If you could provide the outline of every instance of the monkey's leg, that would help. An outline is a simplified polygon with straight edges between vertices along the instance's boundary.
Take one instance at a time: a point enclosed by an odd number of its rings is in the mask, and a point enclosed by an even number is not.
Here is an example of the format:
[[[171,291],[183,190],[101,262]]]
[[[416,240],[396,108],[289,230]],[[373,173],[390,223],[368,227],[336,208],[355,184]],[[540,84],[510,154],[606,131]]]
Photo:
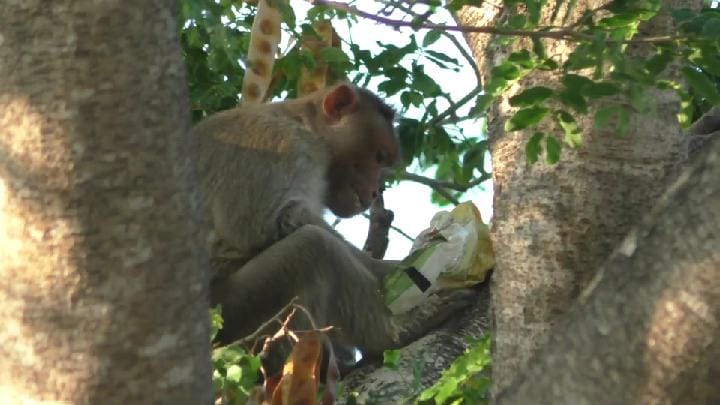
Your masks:
[[[347,243],[319,226],[305,225],[270,247],[228,277],[214,281],[211,290],[213,304],[222,304],[225,324],[218,337],[221,341],[228,342],[250,334],[261,324],[275,314],[294,297],[299,297],[299,303],[310,311],[318,327],[333,325],[353,343],[359,346],[382,350],[397,344],[397,331],[379,293],[378,281],[350,251]],[[299,313],[294,316],[300,322],[293,327],[308,327],[303,314]]]
[[[355,256],[377,279],[381,279],[395,269],[399,261],[391,261],[376,259],[372,258],[368,253],[357,248],[346,241],[334,228],[330,227],[324,219],[319,216],[302,201],[298,200],[292,200],[287,202],[283,208],[279,211],[277,220],[280,237],[284,238],[293,233],[298,229],[302,227],[310,224],[318,226],[345,243],[347,250]]]

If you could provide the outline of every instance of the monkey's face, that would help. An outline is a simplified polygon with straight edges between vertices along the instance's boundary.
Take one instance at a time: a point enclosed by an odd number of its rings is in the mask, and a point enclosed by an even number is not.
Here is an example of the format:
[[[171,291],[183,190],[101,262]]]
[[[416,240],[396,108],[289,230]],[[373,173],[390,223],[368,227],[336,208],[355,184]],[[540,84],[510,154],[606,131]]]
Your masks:
[[[357,116],[358,120],[348,119],[347,123],[351,125],[352,132],[344,134],[352,141],[335,144],[337,148],[332,155],[331,163],[327,174],[328,192],[326,203],[329,209],[339,217],[350,217],[366,210],[378,196],[378,191],[384,169],[393,165],[397,155],[397,141],[392,127],[386,120],[380,119],[366,120],[367,116]]]
[[[350,217],[367,209],[377,197],[383,169],[394,165],[398,152],[398,146],[392,123],[394,112],[378,98],[374,94],[345,85],[341,85],[329,92],[323,101],[324,121],[328,123],[323,129],[330,148],[331,161],[327,173],[328,186],[326,200],[327,207],[338,217]]]

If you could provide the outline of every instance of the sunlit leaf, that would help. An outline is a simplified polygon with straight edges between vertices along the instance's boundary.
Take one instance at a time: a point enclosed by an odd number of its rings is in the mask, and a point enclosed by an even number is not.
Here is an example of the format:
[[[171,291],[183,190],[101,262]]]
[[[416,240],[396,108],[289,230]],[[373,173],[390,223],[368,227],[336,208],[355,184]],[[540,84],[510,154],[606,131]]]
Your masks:
[[[571,114],[563,110],[559,110],[561,111],[556,111],[555,116],[556,120],[565,133],[564,139],[566,143],[572,147],[579,146],[582,142],[582,132],[575,119]]]
[[[399,364],[400,354],[400,350],[385,350],[383,353],[383,366],[393,369],[397,369]]]

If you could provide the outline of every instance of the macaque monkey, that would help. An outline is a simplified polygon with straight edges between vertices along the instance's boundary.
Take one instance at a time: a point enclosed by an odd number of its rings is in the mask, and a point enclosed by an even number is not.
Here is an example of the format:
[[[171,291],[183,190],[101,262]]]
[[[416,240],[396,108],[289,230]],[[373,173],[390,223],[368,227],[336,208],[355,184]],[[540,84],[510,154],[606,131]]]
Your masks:
[[[340,84],[298,99],[269,104],[245,106],[212,115],[197,125],[193,131],[199,142],[199,170],[206,222],[212,232],[211,249],[213,276],[211,283],[212,305],[221,304],[225,323],[217,338],[224,343],[249,335],[297,296],[300,304],[308,309],[318,326],[333,325],[331,340],[340,344],[360,347],[367,356],[379,355],[386,349],[401,346],[419,337],[459,308],[469,303],[473,293],[462,290],[436,296],[409,315],[393,316],[385,306],[380,293],[382,278],[393,268],[393,264],[372,258],[343,239],[322,219],[325,207],[340,217],[349,217],[364,211],[377,196],[382,170],[394,164],[398,153],[398,147],[392,124],[394,112],[379,98],[370,92],[348,84]],[[294,328],[305,329],[309,327],[303,314],[296,314]]]

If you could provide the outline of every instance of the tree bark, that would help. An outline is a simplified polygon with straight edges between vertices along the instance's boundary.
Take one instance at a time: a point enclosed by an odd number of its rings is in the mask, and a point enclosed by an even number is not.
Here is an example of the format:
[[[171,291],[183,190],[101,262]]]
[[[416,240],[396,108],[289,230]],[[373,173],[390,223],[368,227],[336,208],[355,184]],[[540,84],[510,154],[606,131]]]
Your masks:
[[[26,0],[5,2],[0,9],[0,243],[0,399],[0,403],[63,401],[81,404],[177,403],[198,404],[211,402],[206,269],[193,171],[185,79],[177,36],[175,1],[53,1]]]
[[[468,337],[480,338],[490,331],[491,323],[488,317],[490,300],[489,282],[478,287],[478,298],[473,307],[460,317],[450,320],[441,328],[401,349],[397,369],[392,369],[375,364],[368,365],[355,371],[342,380],[350,391],[358,392],[357,404],[401,404],[410,403],[412,399],[435,382],[449,365],[468,348]],[[340,398],[342,402],[348,398]]]
[[[700,161],[682,173],[658,205],[645,219],[644,223],[632,232],[598,274],[565,319],[554,330],[548,344],[543,348],[519,381],[497,400],[501,404],[551,403],[556,404],[720,404],[720,324],[720,181],[720,142],[714,140]]]
[[[542,163],[528,164],[524,147],[535,130],[504,132],[504,123],[515,111],[507,100],[524,89],[536,85],[559,87],[559,76],[554,72],[534,72],[510,88],[488,112],[487,121],[493,163],[494,211],[492,235],[497,264],[492,279],[492,303],[495,325],[493,363],[493,390],[496,394],[507,387],[539,347],[543,346],[560,316],[569,308],[600,266],[637,220],[653,206],[663,189],[661,180],[678,164],[684,153],[680,127],[675,117],[679,107],[677,97],[668,91],[653,94],[654,113],[633,114],[626,136],[619,136],[607,130],[593,131],[592,114],[580,117],[579,123],[585,130],[581,146],[575,149],[564,147],[559,164],[552,166]],[[508,46],[487,35],[467,34],[467,39],[487,83],[491,68],[513,51],[531,47],[527,40],[519,40]],[[507,11],[485,2],[483,8],[465,7],[457,15],[458,22],[464,25],[499,25],[507,16]],[[575,45],[562,41],[545,41],[547,52],[562,64]],[[587,0],[578,2],[566,22],[571,25],[585,10],[601,6],[602,1]],[[550,21],[554,2],[550,2],[544,10],[540,25],[560,26],[568,10],[558,13],[557,21]],[[658,33],[668,27],[657,25],[654,32]],[[558,132],[551,128],[542,128],[549,133]],[[627,103],[620,98],[614,103]]]

